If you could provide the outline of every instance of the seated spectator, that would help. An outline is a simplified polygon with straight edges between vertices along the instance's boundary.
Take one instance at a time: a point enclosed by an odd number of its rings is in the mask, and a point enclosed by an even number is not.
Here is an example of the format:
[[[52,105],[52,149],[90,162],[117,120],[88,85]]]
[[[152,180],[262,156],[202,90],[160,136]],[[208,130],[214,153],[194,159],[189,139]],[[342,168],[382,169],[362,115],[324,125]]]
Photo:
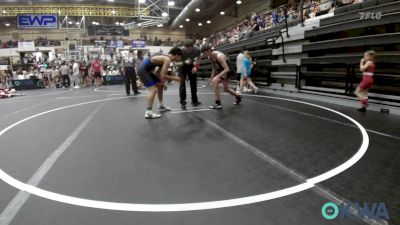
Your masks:
[[[258,16],[256,12],[252,12],[250,19],[251,20],[255,20]]]
[[[331,1],[333,0],[321,0],[319,7],[319,11],[316,13],[316,17],[317,16],[323,15],[327,13],[331,10],[333,2]]]
[[[312,2],[310,1],[312,0],[306,0],[303,5],[303,9],[302,7],[303,13],[303,18],[310,18],[309,15],[311,11],[310,12]],[[298,6],[301,7],[301,5]]]
[[[355,1],[353,0],[336,0],[336,6],[339,7],[351,4]]]
[[[256,18],[257,23],[259,27],[259,30],[264,30],[265,28],[265,23],[266,25],[264,17],[260,16]]]
[[[271,17],[273,27],[275,27],[277,25],[278,21],[278,14],[275,9],[274,11],[273,9],[272,14],[272,19]]]
[[[280,9],[279,11],[277,20],[279,24],[282,23],[286,22],[285,21],[285,14],[283,9]]]
[[[309,18],[314,18],[319,11],[319,3],[316,1],[312,1],[311,3],[309,15],[308,19]]]
[[[288,22],[290,22],[296,20],[298,17],[297,13],[295,9],[295,6],[291,6],[293,7],[290,7],[289,11],[288,9],[287,18]]]

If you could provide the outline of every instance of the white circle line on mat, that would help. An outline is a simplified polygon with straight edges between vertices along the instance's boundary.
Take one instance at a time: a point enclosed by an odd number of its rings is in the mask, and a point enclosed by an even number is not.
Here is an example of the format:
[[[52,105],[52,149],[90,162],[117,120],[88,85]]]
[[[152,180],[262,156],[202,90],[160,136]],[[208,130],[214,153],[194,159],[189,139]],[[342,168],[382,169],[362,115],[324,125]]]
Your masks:
[[[322,174],[306,180],[305,182],[294,186],[267,193],[256,195],[224,200],[191,203],[169,204],[142,204],[128,203],[110,202],[87,199],[64,195],[48,191],[22,182],[12,177],[0,168],[0,179],[12,186],[18,189],[43,198],[73,205],[94,208],[111,210],[126,211],[151,212],[165,212],[188,211],[213,209],[237,206],[261,202],[279,198],[300,192],[312,188],[318,183],[331,178],[348,169],[360,160],[367,151],[369,143],[369,138],[367,132],[364,127],[352,118],[344,114],[329,108],[315,104],[301,101],[283,98],[257,95],[246,95],[249,96],[273,99],[303,104],[315,107],[329,111],[339,115],[354,123],[360,131],[362,135],[362,143],[355,155],[342,164]],[[112,98],[85,102],[62,107],[50,110],[28,117],[17,122],[4,129],[0,133],[0,137],[13,128],[27,121],[46,114],[65,109],[100,102],[122,99],[128,97],[119,97],[117,98]],[[200,93],[203,94],[212,94],[210,93]]]

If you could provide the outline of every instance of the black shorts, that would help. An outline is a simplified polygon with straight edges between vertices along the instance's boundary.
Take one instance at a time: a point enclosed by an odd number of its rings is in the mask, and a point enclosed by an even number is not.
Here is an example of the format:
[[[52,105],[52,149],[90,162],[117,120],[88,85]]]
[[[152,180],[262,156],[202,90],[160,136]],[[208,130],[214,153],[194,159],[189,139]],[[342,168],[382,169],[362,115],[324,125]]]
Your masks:
[[[101,78],[101,72],[94,72],[94,77],[97,78]]]
[[[226,75],[221,77],[221,79],[228,80],[236,74],[231,70],[229,70]],[[219,71],[218,73],[222,72],[223,71]]]
[[[240,81],[241,77],[241,73],[237,73],[237,81]]]
[[[145,68],[141,67],[140,67],[138,71],[138,74],[141,81],[143,83],[146,88],[151,87],[155,85],[160,82],[160,80],[153,72],[145,70]]]

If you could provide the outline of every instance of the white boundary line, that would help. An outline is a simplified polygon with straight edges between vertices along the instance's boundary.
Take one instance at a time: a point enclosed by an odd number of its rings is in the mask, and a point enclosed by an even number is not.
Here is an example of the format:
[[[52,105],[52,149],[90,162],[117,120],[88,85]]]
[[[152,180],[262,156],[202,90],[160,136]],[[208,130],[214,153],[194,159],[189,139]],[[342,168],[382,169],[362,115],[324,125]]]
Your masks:
[[[362,143],[355,155],[342,164],[335,168],[315,177],[308,179],[303,183],[294,186],[271,192],[257,195],[232,199],[206,202],[174,204],[145,204],[125,203],[111,202],[92,200],[74,197],[60,194],[44,190],[39,188],[22,182],[12,177],[0,169],[0,178],[5,182],[21,191],[25,191],[37,196],[56,201],[79,206],[102,209],[125,211],[156,212],[162,212],[203,210],[237,206],[261,202],[286,196],[297,193],[312,188],[318,183],[331,178],[339,174],[348,169],[360,160],[367,151],[369,143],[369,138],[367,132],[363,126],[349,116],[329,108],[310,103],[295,100],[276,97],[264,96],[255,96],[258,97],[267,98],[299,103],[323,109],[337,114],[347,119],[356,125],[360,131],[363,138]],[[100,102],[125,98],[127,97],[120,97],[86,102],[58,108],[40,113],[26,118],[15,123],[4,129],[0,132],[0,136],[4,135],[9,130],[31,119],[53,112],[69,108]]]
[[[95,88],[94,90],[95,92],[106,93],[125,93],[125,91],[111,91],[101,90],[101,88]],[[207,86],[203,84],[202,85],[198,85],[197,88],[200,89],[204,88]],[[178,91],[180,90],[175,90],[172,92]],[[170,91],[169,90],[169,87],[168,90],[166,92]],[[190,88],[186,88],[189,90],[190,90]]]
[[[103,105],[104,103],[98,106],[65,140],[42,164],[39,168],[29,180],[27,183],[33,186],[37,186],[62,154],[66,151],[69,147],[79,135],[86,127]],[[0,215],[0,225],[9,225],[14,218],[18,212],[28,199],[30,197],[30,193],[25,192],[20,190],[17,194],[3,211]]]
[[[73,91],[73,89],[68,89],[70,90],[65,90],[55,93],[50,93],[38,95],[32,95],[19,96],[2,100],[0,100],[0,104],[9,103],[19,102],[23,101],[27,101],[33,98],[47,96],[55,96],[63,94],[65,94],[69,93]]]
[[[191,109],[187,110],[173,111],[172,110],[171,114],[180,114],[185,113],[196,112],[205,111],[209,111],[213,110],[208,108],[204,108],[202,109],[197,109],[189,110]]]

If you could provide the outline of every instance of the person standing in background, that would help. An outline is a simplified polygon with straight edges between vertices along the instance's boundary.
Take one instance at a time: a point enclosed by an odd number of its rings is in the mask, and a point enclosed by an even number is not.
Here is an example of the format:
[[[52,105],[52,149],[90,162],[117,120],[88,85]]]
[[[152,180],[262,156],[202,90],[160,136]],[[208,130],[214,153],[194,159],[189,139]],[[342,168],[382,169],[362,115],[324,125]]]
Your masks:
[[[354,93],[359,99],[361,104],[361,108],[357,109],[361,112],[365,112],[368,105],[368,96],[369,90],[372,86],[374,82],[373,78],[375,70],[375,57],[376,53],[374,50],[370,50],[364,53],[364,57],[360,60],[360,71],[362,72],[363,76],[361,83],[358,86]]]
[[[74,88],[76,89],[80,88],[80,71],[79,64],[73,60],[71,61],[72,65],[72,80],[74,84]]]
[[[191,90],[192,104],[194,107],[201,105],[201,102],[198,101],[197,90],[197,78],[196,74],[200,66],[200,58],[201,52],[199,48],[193,44],[193,40],[189,39],[184,41],[184,48],[182,48],[182,60],[183,64],[181,68],[181,77],[180,90],[179,88],[180,94],[180,100],[181,106],[184,110],[187,104],[186,99],[186,78],[189,77]]]
[[[96,87],[98,87],[102,85],[101,78],[101,73],[103,69],[102,68],[101,63],[100,63],[98,58],[96,58],[92,63],[91,67],[93,74],[93,76],[95,80]]]
[[[70,72],[70,70],[67,64],[65,63],[67,62],[63,62],[61,67],[60,68],[59,73],[60,71],[62,82],[62,86],[63,88],[70,87],[70,85],[71,81],[69,76]]]
[[[241,84],[241,75],[243,66],[243,62],[245,57],[243,53],[245,51],[244,47],[238,55],[236,59],[237,76],[237,84],[236,93],[238,93],[239,94],[241,90],[240,86]]]
[[[126,95],[129,96],[130,94],[130,87],[132,84],[132,90],[134,93],[134,95],[137,95],[141,93],[138,90],[137,84],[136,81],[136,73],[135,68],[136,64],[135,59],[133,52],[133,49],[130,49],[128,55],[124,57],[123,62],[123,73],[125,77],[125,79]]]
[[[51,73],[52,73],[53,87],[60,88],[61,86],[61,80],[60,73],[58,67],[59,66],[53,66]]]
[[[240,90],[242,91],[245,81],[249,84],[249,85],[254,91],[254,93],[257,93],[258,89],[254,84],[252,81],[251,77],[252,65],[251,55],[250,55],[249,51],[244,51],[243,55],[245,56],[243,63],[241,76],[240,85]]]

